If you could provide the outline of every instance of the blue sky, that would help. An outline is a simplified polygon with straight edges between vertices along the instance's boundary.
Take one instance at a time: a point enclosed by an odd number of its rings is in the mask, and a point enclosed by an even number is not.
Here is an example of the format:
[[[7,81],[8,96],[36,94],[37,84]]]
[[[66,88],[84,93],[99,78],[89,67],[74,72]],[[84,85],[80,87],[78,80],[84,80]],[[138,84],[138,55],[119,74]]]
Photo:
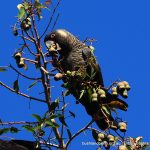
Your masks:
[[[150,141],[149,130],[150,123],[149,116],[150,111],[149,107],[150,103],[149,96],[150,73],[149,69],[150,59],[150,9],[149,10],[150,2],[149,0],[140,1],[142,0],[106,0],[108,1],[100,0],[87,1],[85,0],[75,0],[69,1],[62,0],[59,11],[60,13],[60,17],[58,22],[56,28],[65,28],[83,40],[87,37],[91,37],[97,40],[94,44],[95,52],[98,62],[100,62],[106,87],[108,86],[114,81],[118,79],[125,80],[130,83],[132,88],[129,94],[129,98],[127,100],[129,107],[128,112],[119,112],[123,119],[128,122],[128,129],[127,136],[137,137],[138,136],[143,136],[145,141]],[[17,13],[16,5],[20,2],[16,0],[11,1],[1,1],[0,18],[1,22],[0,27],[1,36],[0,37],[0,65],[6,65],[10,63],[15,64],[12,55],[16,48],[18,48],[18,39],[13,36],[10,28],[15,22],[15,17]],[[32,119],[30,114],[35,113],[42,114],[46,108],[39,103],[31,102],[31,107],[29,110],[29,102],[25,99],[7,91],[7,90],[0,87],[0,99],[1,103],[0,118],[5,121],[31,120]],[[86,114],[84,108],[79,105],[75,105],[75,101],[71,96],[65,100],[70,103],[69,106],[77,115],[76,119],[70,119],[69,124],[74,126],[72,132],[76,131],[85,125],[90,119]],[[90,132],[83,134],[74,140],[69,149],[84,149],[92,150],[93,146],[82,146],[81,142],[92,141]],[[0,73],[0,80],[11,85],[16,78],[16,76],[13,71],[4,73]],[[55,86],[52,91],[55,99],[61,93],[61,89],[57,90],[60,84],[61,83],[53,83]],[[29,139],[29,135],[24,135],[20,134],[18,135],[8,135],[12,137],[24,139]],[[27,88],[31,82],[23,80],[21,89]],[[23,90],[30,94],[39,90],[33,88],[30,92]],[[35,75],[29,68],[29,75]],[[38,28],[42,31],[43,27]],[[45,16],[43,19],[47,19]]]

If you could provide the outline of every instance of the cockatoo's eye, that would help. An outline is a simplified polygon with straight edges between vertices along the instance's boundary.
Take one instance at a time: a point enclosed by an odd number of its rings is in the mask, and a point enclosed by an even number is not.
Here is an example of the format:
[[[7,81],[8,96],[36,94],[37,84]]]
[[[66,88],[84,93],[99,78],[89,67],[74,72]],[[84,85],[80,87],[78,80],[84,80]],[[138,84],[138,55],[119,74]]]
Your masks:
[[[51,38],[54,38],[55,36],[55,34],[51,34]]]

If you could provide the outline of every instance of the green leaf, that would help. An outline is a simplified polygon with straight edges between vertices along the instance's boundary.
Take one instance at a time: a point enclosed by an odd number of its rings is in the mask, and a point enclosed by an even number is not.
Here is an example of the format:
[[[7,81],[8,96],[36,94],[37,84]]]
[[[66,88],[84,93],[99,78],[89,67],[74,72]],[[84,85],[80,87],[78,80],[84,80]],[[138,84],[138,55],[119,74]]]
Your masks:
[[[132,150],[131,145],[126,144],[126,146],[127,150]]]
[[[68,90],[66,90],[63,94],[64,97],[70,95],[70,91]]]
[[[85,90],[82,90],[79,98],[80,100],[82,98],[85,92]]]
[[[38,122],[42,122],[42,121],[41,117],[37,114],[32,114],[32,115]]]
[[[49,127],[59,128],[59,125],[57,123],[50,121],[52,120],[47,120],[45,123],[45,124],[51,126]]]
[[[50,117],[50,119],[58,118],[62,115],[60,114],[52,114]]]
[[[103,104],[102,109],[108,117],[109,116],[111,115],[111,112],[108,106],[105,105],[105,107]]]
[[[10,130],[11,133],[18,133],[20,131],[15,127],[11,127]]]
[[[34,127],[33,127],[30,125],[26,125],[22,126],[23,128],[30,132],[34,133],[35,131],[34,132]]]
[[[46,8],[47,7],[41,4],[41,3],[36,1],[35,3],[35,7],[38,9]]]
[[[50,110],[52,111],[56,111],[55,110],[59,105],[59,99],[56,99],[54,103],[53,101],[50,106]]]
[[[71,84],[69,82],[65,82],[67,83],[62,84],[62,87],[69,89],[71,88]]]
[[[25,17],[26,13],[25,9],[23,7],[21,8],[20,9],[18,13],[18,19],[21,19]]]
[[[68,125],[66,124],[64,116],[60,116],[62,117],[59,117],[59,121],[65,126],[68,127]]]
[[[75,119],[75,113],[74,113],[71,111],[68,112],[72,115],[70,116],[73,116]]]
[[[2,128],[4,129],[0,129],[0,135],[4,134],[10,131],[10,128]]]
[[[19,91],[19,89],[18,78],[15,82],[14,80],[13,87],[13,88],[17,94]]]
[[[98,135],[98,133],[94,130],[92,130],[92,135],[95,140],[96,141],[97,141]]]
[[[69,139],[73,138],[72,137],[72,135],[69,129],[67,129],[67,131]]]
[[[38,81],[36,81],[32,83],[31,84],[28,88],[27,90],[29,90],[34,86],[36,85]]]
[[[26,11],[29,7],[29,3],[28,2],[24,2],[23,5]]]
[[[0,72],[8,71],[7,70],[7,69],[3,67],[0,67]]]

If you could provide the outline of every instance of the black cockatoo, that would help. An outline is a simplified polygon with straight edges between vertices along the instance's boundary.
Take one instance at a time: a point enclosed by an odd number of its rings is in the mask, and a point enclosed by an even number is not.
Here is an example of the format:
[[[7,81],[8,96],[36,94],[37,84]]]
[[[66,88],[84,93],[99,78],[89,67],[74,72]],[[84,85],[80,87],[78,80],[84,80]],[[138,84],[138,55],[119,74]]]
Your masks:
[[[87,112],[94,120],[100,129],[104,130],[110,127],[110,123],[114,120],[111,114],[110,105],[108,105],[113,103],[114,102],[120,103],[117,105],[118,109],[120,104],[120,109],[125,110],[127,109],[128,105],[123,101],[118,98],[114,98],[104,87],[104,84],[100,67],[97,63],[93,53],[90,47],[88,46],[83,42],[69,32],[63,29],[59,29],[57,30],[52,32],[47,35],[46,36],[44,40],[46,46],[53,60],[53,65],[57,68],[60,73],[64,75],[62,79],[64,82],[64,87],[68,89],[71,94],[76,98],[76,100],[84,106]]]

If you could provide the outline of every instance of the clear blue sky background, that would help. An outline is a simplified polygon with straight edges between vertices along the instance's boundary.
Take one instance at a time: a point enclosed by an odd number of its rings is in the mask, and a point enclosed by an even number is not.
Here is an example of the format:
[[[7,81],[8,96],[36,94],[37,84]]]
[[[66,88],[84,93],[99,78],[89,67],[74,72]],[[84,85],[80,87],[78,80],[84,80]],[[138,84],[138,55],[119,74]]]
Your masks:
[[[129,94],[127,101],[129,105],[129,110],[125,113],[120,113],[123,119],[128,122],[128,129],[127,136],[137,137],[138,136],[143,136],[145,141],[150,141],[149,129],[150,125],[149,115],[150,111],[149,107],[150,103],[149,95],[150,75],[149,67],[150,61],[150,1],[148,0],[105,0],[95,0],[91,1],[83,0],[62,0],[59,11],[60,13],[60,17],[56,28],[65,28],[83,40],[87,37],[95,38],[97,41],[94,45],[96,50],[95,53],[97,59],[101,64],[105,85],[108,86],[116,79],[127,80],[131,85],[132,89]],[[0,18],[1,21],[0,26],[0,65],[6,65],[10,63],[15,64],[12,55],[16,48],[18,48],[18,38],[15,38],[11,33],[10,26],[14,24],[17,11],[16,6],[19,2],[18,0],[1,1]],[[46,107],[36,102],[31,102],[31,107],[29,110],[29,104],[28,100],[9,92],[0,86],[0,117],[4,121],[32,120],[31,113],[37,113],[41,114],[45,111]],[[69,106],[77,115],[75,120],[73,119],[68,120],[68,125],[73,125],[72,134],[90,121],[90,117],[87,116],[83,107],[79,105],[75,105],[75,101],[71,96],[66,101],[71,104]],[[96,149],[96,147],[90,146],[82,146],[81,142],[93,141],[90,132],[83,134],[74,140],[70,146],[71,150],[79,149],[88,150]],[[16,77],[13,71],[4,73],[0,73],[0,79],[11,86]],[[22,85],[21,88],[26,93],[35,95],[36,92],[41,90],[34,88],[30,91],[24,90],[30,85],[31,81],[24,81],[20,81]],[[54,83],[55,86],[52,91],[55,99],[62,92],[58,89],[59,84]],[[26,134],[12,135],[8,134],[7,136],[24,139],[29,139],[30,134]],[[29,68],[29,75],[34,76],[34,75]],[[41,25],[40,30],[42,31],[43,27]]]

